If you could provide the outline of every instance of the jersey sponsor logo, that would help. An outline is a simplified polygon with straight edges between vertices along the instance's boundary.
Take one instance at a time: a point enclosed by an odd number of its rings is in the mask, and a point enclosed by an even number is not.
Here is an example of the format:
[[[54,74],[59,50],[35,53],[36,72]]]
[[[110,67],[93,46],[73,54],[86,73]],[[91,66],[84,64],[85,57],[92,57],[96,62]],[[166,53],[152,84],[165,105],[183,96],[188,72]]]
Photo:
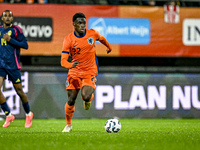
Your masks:
[[[91,45],[94,43],[93,38],[88,38],[88,43]]]
[[[15,81],[16,83],[20,82],[20,80],[19,78]]]
[[[5,111],[5,114],[8,114],[8,111]]]
[[[77,45],[73,45],[73,47],[75,47],[79,44],[75,44]]]
[[[74,42],[73,47],[79,46],[78,45],[78,44],[75,40],[75,44]]]
[[[92,17],[90,18],[89,19],[89,27],[90,29],[94,29],[96,30],[107,39],[109,43],[114,44],[138,44],[145,45],[150,43],[150,23],[149,19],[143,18],[134,18],[136,19],[130,18],[102,18]]]
[[[52,22],[52,18],[44,17],[15,17],[14,23],[12,24],[18,25],[23,31],[24,35],[27,39],[29,41],[52,41],[53,29]]]

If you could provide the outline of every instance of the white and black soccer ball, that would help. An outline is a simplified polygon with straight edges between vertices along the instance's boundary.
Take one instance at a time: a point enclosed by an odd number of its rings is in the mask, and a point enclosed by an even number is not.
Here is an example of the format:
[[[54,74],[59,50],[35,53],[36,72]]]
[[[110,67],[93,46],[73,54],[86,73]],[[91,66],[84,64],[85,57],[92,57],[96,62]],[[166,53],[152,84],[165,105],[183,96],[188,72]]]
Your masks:
[[[105,126],[104,126],[106,131],[109,133],[116,133],[120,131],[121,129],[121,124],[118,119],[110,119],[106,121]]]

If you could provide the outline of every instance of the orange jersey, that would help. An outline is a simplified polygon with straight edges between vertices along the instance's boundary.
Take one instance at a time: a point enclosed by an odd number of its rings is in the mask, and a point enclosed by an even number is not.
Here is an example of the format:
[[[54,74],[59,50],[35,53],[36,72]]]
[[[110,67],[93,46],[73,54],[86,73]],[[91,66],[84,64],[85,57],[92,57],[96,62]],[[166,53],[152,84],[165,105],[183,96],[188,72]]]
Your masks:
[[[63,67],[68,68],[70,69],[68,73],[68,74],[72,74],[77,75],[80,77],[84,75],[91,74],[96,76],[98,73],[98,64],[95,52],[95,41],[100,40],[100,42],[107,46],[109,50],[111,50],[111,46],[110,45],[104,37],[102,39],[102,37],[96,30],[90,29],[86,29],[85,35],[82,37],[77,37],[74,32],[73,32],[66,36],[63,43],[62,56],[61,61],[61,65],[62,63],[65,65],[62,65]],[[67,58],[69,58],[65,55],[67,54],[71,55],[72,59],[72,63],[68,63],[66,59]],[[78,63],[77,68],[72,68],[72,64],[76,61],[79,61],[79,65]]]

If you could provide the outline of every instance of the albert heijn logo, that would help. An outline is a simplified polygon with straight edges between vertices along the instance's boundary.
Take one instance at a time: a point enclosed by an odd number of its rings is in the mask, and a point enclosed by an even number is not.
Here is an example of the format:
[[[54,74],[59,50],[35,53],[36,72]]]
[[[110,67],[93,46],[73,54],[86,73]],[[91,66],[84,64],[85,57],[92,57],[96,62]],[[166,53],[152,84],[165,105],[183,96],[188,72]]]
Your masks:
[[[200,44],[200,19],[196,19],[192,18],[194,19],[185,19],[183,22],[183,43],[184,45],[193,46],[199,46]]]
[[[151,33],[150,20],[147,18],[110,18],[106,17],[104,18],[94,17],[90,17],[88,23],[89,29],[94,29],[96,30],[108,40],[110,44],[135,44],[146,45],[150,43]]]

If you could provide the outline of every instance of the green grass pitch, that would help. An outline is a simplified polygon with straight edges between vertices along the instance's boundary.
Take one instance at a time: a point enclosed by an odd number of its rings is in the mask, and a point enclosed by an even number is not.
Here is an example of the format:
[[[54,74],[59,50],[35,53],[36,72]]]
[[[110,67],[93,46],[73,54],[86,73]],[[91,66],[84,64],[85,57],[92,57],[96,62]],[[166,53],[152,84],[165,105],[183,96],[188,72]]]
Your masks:
[[[149,150],[200,150],[200,119],[119,119],[122,125],[122,130],[118,133],[107,133],[104,128],[104,125],[107,119],[73,119],[73,128],[72,132],[68,133],[63,133],[61,132],[65,125],[65,119],[34,119],[32,127],[28,129],[24,128],[24,124],[25,120],[19,119],[15,119],[8,128],[4,128],[0,127],[0,148],[3,150],[63,150],[67,149],[72,150],[144,150],[142,149]],[[5,120],[1,121],[0,122],[1,127]]]

